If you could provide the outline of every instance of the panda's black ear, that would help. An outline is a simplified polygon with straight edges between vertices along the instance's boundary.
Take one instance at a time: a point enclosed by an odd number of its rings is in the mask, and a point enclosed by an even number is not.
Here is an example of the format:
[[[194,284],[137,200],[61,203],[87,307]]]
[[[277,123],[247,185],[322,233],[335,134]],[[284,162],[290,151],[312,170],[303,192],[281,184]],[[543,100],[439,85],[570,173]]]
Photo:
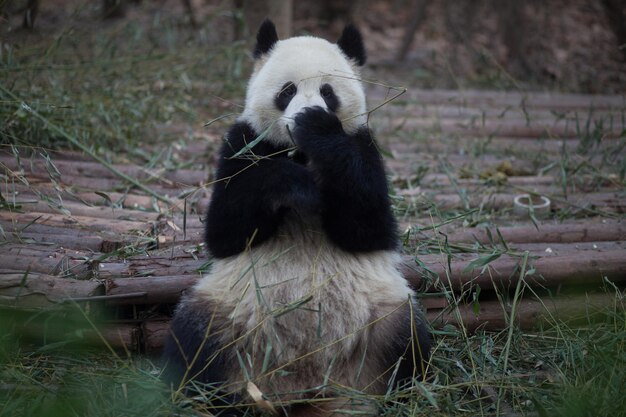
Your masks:
[[[269,52],[277,41],[278,41],[278,37],[275,25],[271,20],[265,19],[259,28],[256,39],[257,39],[256,45],[253,51],[253,55],[254,59],[258,59],[263,55]]]
[[[352,59],[360,66],[364,65],[366,61],[366,55],[364,45],[361,34],[357,27],[349,23],[344,29],[342,34],[337,43],[341,50],[351,59]]]

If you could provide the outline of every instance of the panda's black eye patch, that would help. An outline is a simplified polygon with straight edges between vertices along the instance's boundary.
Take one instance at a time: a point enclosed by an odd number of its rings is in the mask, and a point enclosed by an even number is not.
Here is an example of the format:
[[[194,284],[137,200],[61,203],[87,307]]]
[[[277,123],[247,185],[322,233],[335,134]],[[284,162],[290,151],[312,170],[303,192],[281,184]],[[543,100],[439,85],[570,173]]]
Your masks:
[[[275,105],[280,111],[284,111],[287,107],[292,99],[297,93],[297,89],[296,85],[292,82],[286,82],[282,87],[275,97]]]
[[[320,94],[324,100],[329,110],[335,113],[339,107],[340,103],[339,99],[335,93],[333,87],[329,84],[323,84],[320,88]]]

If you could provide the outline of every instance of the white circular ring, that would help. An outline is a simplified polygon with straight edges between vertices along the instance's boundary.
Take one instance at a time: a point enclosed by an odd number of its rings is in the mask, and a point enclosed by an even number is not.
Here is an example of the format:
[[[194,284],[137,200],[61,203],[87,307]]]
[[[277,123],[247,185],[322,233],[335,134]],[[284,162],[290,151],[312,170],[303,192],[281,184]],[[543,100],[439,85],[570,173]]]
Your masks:
[[[540,202],[534,203],[532,201],[533,197],[529,194],[521,194],[514,197],[514,212],[517,216],[524,217],[529,217],[531,208],[532,206],[532,211],[535,217],[540,218],[544,218],[550,213],[551,203],[550,198],[540,195],[533,198],[539,198]]]

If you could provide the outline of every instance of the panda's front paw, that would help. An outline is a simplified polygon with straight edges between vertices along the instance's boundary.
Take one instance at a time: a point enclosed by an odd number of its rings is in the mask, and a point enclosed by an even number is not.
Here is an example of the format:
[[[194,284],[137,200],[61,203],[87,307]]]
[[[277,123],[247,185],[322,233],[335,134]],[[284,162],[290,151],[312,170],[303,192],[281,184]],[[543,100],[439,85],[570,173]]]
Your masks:
[[[335,114],[327,111],[320,106],[306,108],[295,116],[294,140],[299,145],[306,141],[310,136],[322,137],[344,133],[341,122]]]

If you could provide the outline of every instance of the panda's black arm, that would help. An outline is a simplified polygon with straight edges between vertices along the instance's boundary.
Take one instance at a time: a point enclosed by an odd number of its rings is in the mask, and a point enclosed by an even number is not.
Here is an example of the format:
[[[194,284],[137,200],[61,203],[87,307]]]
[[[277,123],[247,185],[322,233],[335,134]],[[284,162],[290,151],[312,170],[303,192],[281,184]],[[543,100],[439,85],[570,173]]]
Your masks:
[[[274,146],[263,140],[243,155],[235,156],[242,148],[253,141],[258,136],[249,125],[239,122],[231,128],[221,149],[217,177],[207,216],[206,239],[208,249],[214,257],[223,258],[235,255],[245,250],[248,244],[254,246],[263,242],[273,235],[283,219],[286,212],[291,209],[303,211],[317,211],[320,204],[319,192],[311,174],[306,168],[287,157],[287,149]]]
[[[381,156],[368,129],[364,127],[352,135],[346,134],[337,116],[318,107],[306,109],[295,118],[294,138],[299,148],[310,158],[322,196],[322,217],[325,231],[332,241],[346,251],[355,252],[395,249],[397,245],[396,223],[391,210],[386,177]]]

